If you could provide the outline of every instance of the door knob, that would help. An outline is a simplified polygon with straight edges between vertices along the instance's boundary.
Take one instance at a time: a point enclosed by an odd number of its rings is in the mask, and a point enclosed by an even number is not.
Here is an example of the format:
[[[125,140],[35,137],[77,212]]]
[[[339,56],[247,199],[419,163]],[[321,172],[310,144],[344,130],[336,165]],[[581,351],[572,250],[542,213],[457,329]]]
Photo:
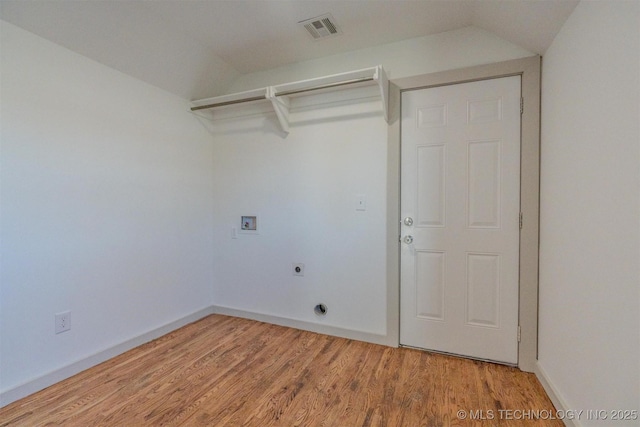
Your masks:
[[[404,225],[408,226],[412,226],[413,224],[413,219],[410,217],[406,217],[403,221]]]
[[[411,244],[413,241],[413,237],[411,235],[407,235],[403,237],[403,242],[407,244]]]

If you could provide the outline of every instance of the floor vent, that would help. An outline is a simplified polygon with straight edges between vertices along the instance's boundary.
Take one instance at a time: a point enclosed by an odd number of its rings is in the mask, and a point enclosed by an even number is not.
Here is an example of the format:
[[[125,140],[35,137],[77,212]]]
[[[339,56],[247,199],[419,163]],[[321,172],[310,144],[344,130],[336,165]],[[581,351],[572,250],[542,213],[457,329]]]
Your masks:
[[[334,36],[341,34],[339,27],[335,24],[335,20],[331,14],[327,14],[320,16],[298,22],[304,27],[314,40],[317,40]]]

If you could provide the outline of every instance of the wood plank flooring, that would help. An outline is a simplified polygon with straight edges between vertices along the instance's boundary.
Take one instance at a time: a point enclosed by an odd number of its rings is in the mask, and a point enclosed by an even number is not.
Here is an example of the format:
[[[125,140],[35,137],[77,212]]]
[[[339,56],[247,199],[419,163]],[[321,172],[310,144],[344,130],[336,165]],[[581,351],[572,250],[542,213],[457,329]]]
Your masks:
[[[221,315],[211,315],[34,394],[0,409],[0,426],[325,426],[330,427],[385,426],[563,426],[561,421],[547,419],[555,410],[535,376],[509,367],[402,348],[391,348]],[[458,411],[464,411],[466,420],[458,416]]]

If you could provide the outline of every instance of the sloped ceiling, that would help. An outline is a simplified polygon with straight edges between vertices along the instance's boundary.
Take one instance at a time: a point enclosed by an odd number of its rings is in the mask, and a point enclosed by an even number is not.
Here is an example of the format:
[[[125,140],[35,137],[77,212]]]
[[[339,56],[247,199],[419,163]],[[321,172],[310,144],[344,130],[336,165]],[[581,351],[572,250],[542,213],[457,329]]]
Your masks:
[[[0,18],[110,67],[188,99],[201,98],[225,93],[225,89],[238,76],[297,62],[416,37],[454,30],[473,25],[493,33],[532,52],[543,54],[579,0],[316,0],[130,0],[126,1],[106,0],[83,1],[63,0],[0,0]],[[314,41],[297,22],[327,13],[333,15],[343,34],[337,37]]]

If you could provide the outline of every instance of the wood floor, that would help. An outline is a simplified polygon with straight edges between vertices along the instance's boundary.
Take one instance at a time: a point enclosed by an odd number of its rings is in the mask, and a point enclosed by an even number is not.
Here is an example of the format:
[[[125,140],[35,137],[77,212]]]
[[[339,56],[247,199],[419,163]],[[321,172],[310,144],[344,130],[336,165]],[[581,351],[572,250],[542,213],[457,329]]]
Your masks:
[[[211,315],[90,369],[44,390],[0,409],[0,426],[261,426],[325,426],[329,427],[382,426],[563,426],[561,421],[547,419],[556,412],[535,376],[513,368],[403,348],[391,348],[220,315]]]

